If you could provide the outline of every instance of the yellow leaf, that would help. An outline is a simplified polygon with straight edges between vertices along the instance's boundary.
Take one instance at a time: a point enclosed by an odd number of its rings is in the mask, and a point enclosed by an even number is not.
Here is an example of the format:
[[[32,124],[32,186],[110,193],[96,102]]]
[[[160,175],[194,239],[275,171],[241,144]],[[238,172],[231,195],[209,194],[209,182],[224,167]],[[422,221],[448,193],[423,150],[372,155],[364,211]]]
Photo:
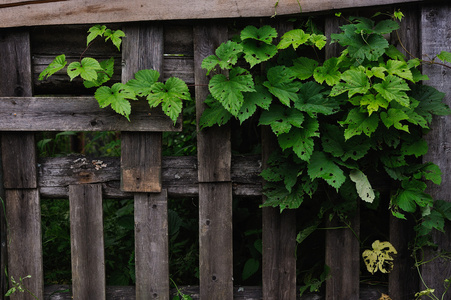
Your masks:
[[[368,271],[373,274],[379,270],[383,273],[388,273],[392,271],[393,265],[393,261],[394,257],[397,253],[396,249],[388,241],[382,242],[375,240],[372,245],[373,250],[365,250],[362,255],[364,261]]]
[[[381,297],[377,300],[392,300],[389,296],[383,293],[382,293]]]

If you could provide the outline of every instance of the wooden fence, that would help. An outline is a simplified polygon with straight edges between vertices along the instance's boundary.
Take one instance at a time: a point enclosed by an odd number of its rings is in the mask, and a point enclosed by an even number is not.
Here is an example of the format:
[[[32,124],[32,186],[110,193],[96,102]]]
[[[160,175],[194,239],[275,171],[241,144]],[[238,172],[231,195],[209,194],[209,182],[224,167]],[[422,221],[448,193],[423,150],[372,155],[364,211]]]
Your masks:
[[[43,265],[41,231],[40,198],[69,198],[70,206],[72,270],[72,299],[170,299],[168,260],[168,241],[167,198],[174,196],[199,196],[200,288],[188,289],[198,299],[256,299],[291,300],[297,298],[296,275],[296,217],[294,212],[263,208],[263,288],[250,287],[240,288],[233,286],[232,196],[261,196],[261,182],[258,175],[274,145],[270,134],[264,128],[262,134],[262,157],[231,156],[231,128],[227,126],[199,131],[197,137],[198,157],[162,157],[162,131],[181,131],[181,119],[174,125],[157,110],[149,111],[137,103],[129,123],[108,109],[99,109],[93,97],[35,97],[33,91],[43,94],[75,94],[78,90],[77,83],[71,86],[56,74],[51,81],[39,82],[37,76],[56,54],[63,52],[70,58],[79,55],[78,47],[62,41],[63,33],[81,32],[78,26],[67,27],[17,28],[0,30],[0,119],[3,188],[1,192],[6,205],[5,216],[2,209],[1,252],[1,291],[3,296],[6,289],[5,266],[14,278],[31,275],[26,285],[40,299],[71,299],[69,294],[51,294],[56,287],[43,287]],[[229,35],[227,29],[232,20],[220,21],[198,21],[125,23],[120,25],[126,33],[121,57],[115,57],[122,64],[121,79],[126,82],[139,69],[152,68],[167,76],[178,76],[195,86],[197,119],[202,112],[207,92],[205,71],[200,66],[202,59],[211,54]],[[327,281],[325,295],[307,295],[302,299],[379,299],[382,291],[389,294],[393,300],[412,299],[414,293],[422,288],[412,268],[407,245],[410,232],[402,221],[390,219],[390,239],[399,252],[393,272],[389,276],[388,288],[361,288],[359,280],[361,250],[351,231],[343,229],[327,231],[326,240],[326,263],[331,269],[331,278]],[[102,202],[103,198],[135,198],[136,287],[106,287],[104,258]],[[102,158],[103,166],[98,168],[89,160],[71,157],[55,158],[36,158],[34,131],[121,131],[121,158]],[[418,55],[446,50],[451,52],[451,4],[404,7],[405,20],[400,31],[406,47]],[[446,116],[436,121],[437,128],[428,136],[430,151],[427,157],[440,165],[444,174],[442,188],[429,189],[434,196],[450,201],[451,171],[448,142],[451,120]],[[428,83],[447,93],[447,102],[451,103],[451,77],[443,67],[425,66],[423,70],[432,80]],[[451,266],[436,260],[422,270],[426,282],[441,291],[440,279],[451,276]],[[336,18],[324,16],[326,35],[337,30]],[[436,237],[441,249],[451,249],[451,240],[449,236]],[[360,221],[358,214],[352,221],[353,230],[358,233]],[[25,294],[14,294],[10,299],[33,299]],[[243,24],[262,22],[255,19],[235,20]],[[286,24],[283,20],[273,23],[282,29]],[[333,47],[329,47],[325,56],[335,55]]]

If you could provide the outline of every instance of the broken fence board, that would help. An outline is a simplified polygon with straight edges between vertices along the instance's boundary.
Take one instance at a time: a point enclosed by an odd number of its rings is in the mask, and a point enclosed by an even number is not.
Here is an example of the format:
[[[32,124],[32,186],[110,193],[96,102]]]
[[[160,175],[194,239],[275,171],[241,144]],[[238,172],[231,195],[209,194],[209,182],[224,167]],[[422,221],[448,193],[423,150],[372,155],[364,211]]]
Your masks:
[[[106,300],[105,287],[106,288],[104,250],[103,223],[102,194],[101,184],[88,184],[86,185],[69,185],[70,220],[72,273],[73,291],[74,299],[89,299]]]

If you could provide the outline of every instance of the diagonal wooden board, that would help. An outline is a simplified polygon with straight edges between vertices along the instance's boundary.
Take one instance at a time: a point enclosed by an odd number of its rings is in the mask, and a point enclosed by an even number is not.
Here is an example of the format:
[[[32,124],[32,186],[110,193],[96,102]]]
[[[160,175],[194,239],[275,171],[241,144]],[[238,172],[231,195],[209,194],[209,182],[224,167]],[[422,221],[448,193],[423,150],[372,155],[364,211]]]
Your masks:
[[[424,0],[343,0],[339,1],[333,0],[261,0],[257,2],[249,0],[197,0],[193,1],[183,0],[113,0],[107,1],[99,0],[4,0],[0,2],[0,27],[12,27],[59,24],[79,24],[163,20],[188,19],[204,19],[250,17],[269,17],[275,15],[287,15],[323,11],[346,9],[347,8],[420,2]]]

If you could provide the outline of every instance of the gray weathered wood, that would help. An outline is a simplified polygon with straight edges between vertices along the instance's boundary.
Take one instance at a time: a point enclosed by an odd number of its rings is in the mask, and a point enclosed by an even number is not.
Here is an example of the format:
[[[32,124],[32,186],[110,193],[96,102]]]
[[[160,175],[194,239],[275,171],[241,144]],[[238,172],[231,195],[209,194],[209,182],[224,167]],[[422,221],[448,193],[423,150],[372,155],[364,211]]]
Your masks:
[[[149,193],[139,193],[135,194],[135,211],[134,215],[135,221],[135,245],[136,277],[136,299],[146,300],[150,299],[169,300],[169,268],[168,245],[168,232],[167,191],[162,189],[162,192],[157,194]]]
[[[162,136],[161,133],[127,133],[123,132],[121,145],[122,190],[132,192],[161,192],[161,140]],[[148,24],[142,24],[130,25],[124,29],[127,36],[123,44],[123,60],[122,81],[125,82],[135,77],[134,73],[142,69],[153,69],[163,73],[164,37],[164,29],[162,24]]]
[[[395,217],[390,214],[390,226],[389,228],[390,242],[398,252],[394,260],[393,270],[389,273],[389,294],[392,299],[407,300],[414,299],[414,294],[418,292],[419,280],[417,272],[413,272],[414,261],[411,255],[412,252],[409,245],[414,239],[415,233],[413,229],[415,224],[412,219],[406,220],[402,220]],[[404,53],[408,59],[421,56],[420,41],[420,11],[418,5],[412,5],[411,7],[402,9],[405,16],[400,24],[400,28],[397,32],[397,34],[393,34],[394,43],[402,53]],[[411,54],[415,57],[410,57]],[[384,196],[389,198],[389,195]]]
[[[199,190],[199,260],[200,290],[200,299],[204,300],[213,299],[233,299],[233,251],[232,242],[233,238],[232,233],[232,193],[231,182],[218,182],[216,183],[199,183]]]
[[[102,195],[101,185],[97,184],[89,184],[85,185],[69,185],[70,220],[71,242],[72,273],[73,291],[74,299],[95,299],[102,300],[106,299],[105,288],[105,266],[104,255],[103,222]]]
[[[84,157],[71,156],[66,157],[44,158],[38,159],[38,183],[42,196],[46,198],[68,198],[68,185],[77,184],[97,183],[102,184],[104,197],[112,198],[133,198],[133,194],[121,191],[119,187],[120,175],[120,159],[109,157],[98,159],[88,159]],[[198,183],[197,158],[192,156],[185,157],[163,157],[162,166],[162,184],[168,191],[169,197],[197,197],[199,192]],[[261,170],[261,161],[259,156],[233,156],[231,176],[234,196],[261,196],[261,184],[259,174]]]
[[[441,168],[442,174],[442,182],[440,186],[429,186],[428,191],[435,199],[441,199],[447,201],[451,201],[451,195],[449,191],[451,184],[451,166],[449,162],[451,158],[448,148],[449,137],[451,130],[451,116],[435,117],[431,126],[432,130],[425,136],[429,144],[429,151],[424,157],[424,161],[431,161],[437,164]],[[451,5],[449,4],[435,6],[427,5],[422,8],[421,25],[421,36],[422,54],[433,57],[443,51],[451,52]],[[448,260],[439,258],[422,266],[422,272],[423,278],[428,287],[435,289],[435,293],[439,299],[444,291],[443,280],[451,277],[451,265]],[[451,69],[436,65],[433,66],[423,65],[423,71],[431,80],[424,83],[433,86],[446,94],[445,103],[451,105]],[[447,223],[444,228],[447,234],[443,234],[437,231],[433,233],[433,240],[438,246],[437,251],[429,250],[426,255],[425,260],[433,259],[441,250],[448,251],[451,249],[451,240],[450,236],[451,226]],[[425,289],[422,285],[420,289]]]
[[[31,278],[24,280],[24,286],[40,299],[43,299],[43,260],[42,255],[40,201],[39,194],[37,189],[12,189],[6,191],[7,240],[8,258],[8,276],[12,276],[16,281],[31,274]],[[16,300],[31,300],[35,298],[25,293],[16,293],[10,298]]]
[[[45,1],[38,1],[32,4],[26,4],[10,7],[0,5],[0,27],[13,27],[52,24],[108,23],[117,22],[184,19],[227,18],[252,17],[269,17],[274,15],[299,14],[301,10],[305,13],[310,12],[345,9],[344,8],[394,4],[401,3],[417,2],[422,0],[344,0],[340,1],[320,0],[290,0],[278,2],[277,9],[273,0],[260,0],[257,5],[254,1],[213,1],[199,0],[194,2],[179,0],[160,0],[156,1],[136,0],[112,0],[107,2],[99,0],[91,0],[88,4],[83,0],[53,2]]]
[[[348,220],[352,229],[340,229],[327,231],[326,236],[326,251],[325,264],[330,267],[330,277],[326,282],[326,300],[359,300],[359,294],[360,255],[360,247],[358,238],[354,234],[359,234],[360,230],[360,225],[359,208],[356,215]],[[336,17],[328,17],[325,21],[325,33],[327,37],[339,30]],[[340,49],[335,47],[328,48],[331,45],[326,45],[326,59],[334,56],[338,56]],[[339,219],[332,219],[326,227],[336,227],[342,225]],[[330,191],[333,193],[336,191]]]
[[[216,126],[202,130],[198,129],[197,147],[198,151],[199,173],[199,182],[230,181],[230,175],[231,153],[230,128],[229,124],[221,127]],[[219,45],[227,40],[227,28],[222,24],[206,23],[206,25],[198,25],[194,27],[194,63],[195,69],[194,69],[196,89],[196,112],[197,124],[205,108],[204,102],[209,93],[208,88],[209,77],[206,76],[206,70],[201,68],[202,60],[206,57],[213,54]]]
[[[228,300],[233,298],[233,287],[232,206],[231,158],[230,126],[208,128],[208,129],[200,131],[198,124],[197,148],[198,152],[199,206],[199,236],[200,248],[199,252],[200,298],[205,300],[213,298]],[[227,27],[223,24],[205,22],[194,26],[193,36],[194,40],[194,69],[196,88],[196,113],[197,125],[205,106],[204,102],[209,92],[207,87],[208,81],[205,70],[201,68],[202,60],[213,53],[218,46],[227,39]]]
[[[181,119],[178,120],[175,125],[169,117],[165,116],[159,107],[150,109],[146,101],[144,100],[132,102],[132,113],[130,116],[130,121],[115,112],[110,108],[100,108],[94,97],[28,97],[20,98],[2,97],[0,100],[0,130],[5,131],[121,131],[181,131]]]

